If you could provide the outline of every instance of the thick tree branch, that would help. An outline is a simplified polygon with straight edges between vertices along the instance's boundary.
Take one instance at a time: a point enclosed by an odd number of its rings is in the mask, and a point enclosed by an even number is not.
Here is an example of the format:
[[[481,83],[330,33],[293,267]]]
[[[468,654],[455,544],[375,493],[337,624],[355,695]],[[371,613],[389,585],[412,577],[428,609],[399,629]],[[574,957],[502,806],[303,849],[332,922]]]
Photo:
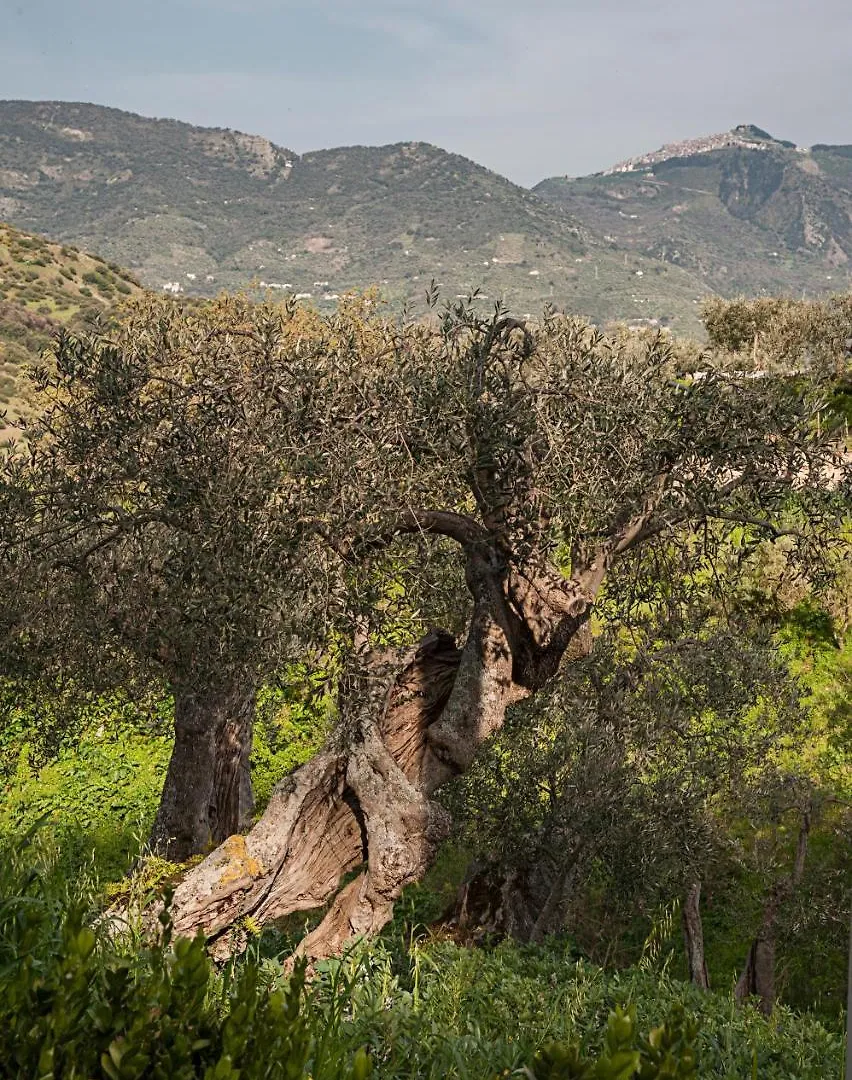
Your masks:
[[[317,531],[336,554],[346,561],[356,561],[374,552],[388,547],[402,535],[422,535],[443,536],[456,542],[465,549],[489,541],[489,533],[476,519],[461,513],[439,510],[412,509],[405,512],[374,535],[363,534],[350,539],[341,539],[333,535],[326,524],[317,525]]]

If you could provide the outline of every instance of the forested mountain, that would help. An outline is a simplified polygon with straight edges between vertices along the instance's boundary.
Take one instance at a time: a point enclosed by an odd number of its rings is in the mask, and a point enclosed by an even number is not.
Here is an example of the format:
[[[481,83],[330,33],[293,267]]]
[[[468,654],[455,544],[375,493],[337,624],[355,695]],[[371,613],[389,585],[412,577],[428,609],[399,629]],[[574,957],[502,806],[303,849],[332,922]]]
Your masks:
[[[849,259],[852,249],[852,146],[817,145],[807,149],[774,137],[751,125],[742,125],[730,132],[662,147],[659,151],[620,163],[599,174],[580,178],[558,177],[542,181],[533,191],[567,210],[588,229],[602,235],[613,250],[657,259],[684,268],[701,280],[704,290],[728,296],[759,293],[809,295],[843,291],[850,287]]]
[[[0,108],[0,218],[60,240],[73,242],[130,268],[147,286],[210,295],[224,288],[255,286],[303,293],[328,307],[343,290],[378,284],[390,300],[421,299],[433,277],[449,297],[481,287],[483,309],[501,296],[518,312],[536,311],[548,300],[599,321],[611,319],[659,319],[684,332],[697,332],[696,302],[707,288],[694,275],[668,262],[614,249],[561,208],[464,158],[423,143],[324,150],[299,156],[261,137],[138,116],[93,105],[4,101]]]

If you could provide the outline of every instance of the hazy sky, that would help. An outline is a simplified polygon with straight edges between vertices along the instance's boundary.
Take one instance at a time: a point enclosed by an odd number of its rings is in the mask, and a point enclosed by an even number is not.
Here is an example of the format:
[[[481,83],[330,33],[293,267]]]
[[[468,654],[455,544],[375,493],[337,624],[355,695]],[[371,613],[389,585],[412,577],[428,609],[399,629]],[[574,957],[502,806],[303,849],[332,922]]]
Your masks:
[[[672,140],[720,131],[748,121],[803,144],[852,141],[852,4],[847,0],[495,0],[351,0],[25,0],[0,0],[0,98],[83,100],[207,125],[232,127],[263,135],[297,152],[346,144],[425,140],[464,154],[526,185],[553,174],[583,174]]]

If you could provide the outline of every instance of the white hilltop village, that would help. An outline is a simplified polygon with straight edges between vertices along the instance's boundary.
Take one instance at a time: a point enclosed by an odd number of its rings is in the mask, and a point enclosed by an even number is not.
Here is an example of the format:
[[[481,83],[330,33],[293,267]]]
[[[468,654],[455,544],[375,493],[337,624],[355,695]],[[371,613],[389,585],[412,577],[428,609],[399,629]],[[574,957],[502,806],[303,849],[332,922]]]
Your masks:
[[[732,131],[666,144],[657,150],[619,162],[594,175],[605,176],[648,169],[657,164],[676,158],[688,157],[733,146],[749,149],[764,151],[778,144],[793,148],[802,153],[809,153],[808,148],[776,139],[761,129],[749,124],[736,126]]]

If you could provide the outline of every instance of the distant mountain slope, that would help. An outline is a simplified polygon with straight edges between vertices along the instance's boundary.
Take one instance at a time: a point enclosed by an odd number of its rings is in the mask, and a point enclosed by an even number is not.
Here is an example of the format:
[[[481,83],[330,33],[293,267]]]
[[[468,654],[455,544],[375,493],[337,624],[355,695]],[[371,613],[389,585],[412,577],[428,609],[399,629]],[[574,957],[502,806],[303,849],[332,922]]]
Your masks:
[[[88,314],[109,310],[120,299],[140,290],[138,283],[119,267],[69,247],[55,244],[0,223],[0,410],[7,412],[6,421],[0,415],[0,437],[9,421],[26,410],[26,392],[21,376],[23,365],[36,359],[59,327],[81,325]]]
[[[547,300],[598,320],[656,318],[684,331],[697,331],[697,301],[707,288],[688,270],[631,252],[614,251],[560,207],[461,157],[421,143],[317,151],[300,157],[259,137],[141,117],[100,106],[59,103],[0,102],[0,215],[22,227],[79,244],[129,267],[148,286],[203,294],[251,284],[310,295],[318,304],[331,304],[342,290],[379,284],[390,300],[421,299],[432,277],[442,283],[442,295],[451,297],[481,286],[485,305],[503,296],[517,312],[536,311]]]
[[[820,145],[805,150],[751,125],[743,125],[727,133],[668,146],[595,175],[577,179],[553,178],[536,185],[535,193],[565,209],[589,229],[606,236],[613,250],[660,259],[696,274],[707,287],[724,295],[774,293],[819,295],[852,287],[852,147]]]

